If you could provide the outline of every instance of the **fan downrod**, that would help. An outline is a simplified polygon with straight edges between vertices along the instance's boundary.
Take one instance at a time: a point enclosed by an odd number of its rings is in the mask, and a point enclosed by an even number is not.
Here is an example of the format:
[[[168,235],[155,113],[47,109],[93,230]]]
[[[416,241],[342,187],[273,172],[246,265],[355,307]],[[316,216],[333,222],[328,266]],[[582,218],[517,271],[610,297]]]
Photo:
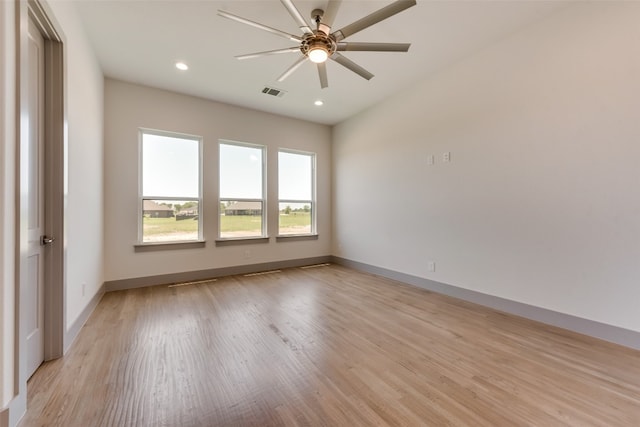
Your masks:
[[[311,11],[311,17],[313,21],[316,25],[316,31],[314,32],[321,32],[326,35],[328,36],[330,32],[330,27],[322,23],[322,18],[324,17],[325,11],[321,9],[318,8]]]
[[[324,16],[324,10],[320,9],[313,9],[311,13],[311,17],[316,24],[319,25],[323,16]]]

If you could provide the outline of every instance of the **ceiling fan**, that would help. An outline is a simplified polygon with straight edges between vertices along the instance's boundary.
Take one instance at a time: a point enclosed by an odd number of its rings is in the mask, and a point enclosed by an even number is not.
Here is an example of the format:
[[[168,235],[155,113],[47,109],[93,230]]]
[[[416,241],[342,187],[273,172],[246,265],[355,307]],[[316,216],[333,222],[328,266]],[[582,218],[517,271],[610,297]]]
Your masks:
[[[342,28],[332,32],[332,25],[342,0],[329,0],[325,11],[321,9],[315,9],[310,13],[316,28],[312,29],[291,0],[280,0],[284,6],[296,22],[303,34],[298,36],[241,17],[218,9],[218,15],[254,27],[299,43],[299,46],[236,56],[240,60],[276,54],[299,52],[303,54],[276,81],[281,82],[289,76],[308,59],[317,64],[321,88],[328,88],[328,81],[325,60],[330,59],[368,80],[375,75],[339,53],[345,51],[407,52],[411,43],[382,43],[360,42],[343,42],[346,38],[360,31],[386,19],[416,4],[416,0],[398,0]]]

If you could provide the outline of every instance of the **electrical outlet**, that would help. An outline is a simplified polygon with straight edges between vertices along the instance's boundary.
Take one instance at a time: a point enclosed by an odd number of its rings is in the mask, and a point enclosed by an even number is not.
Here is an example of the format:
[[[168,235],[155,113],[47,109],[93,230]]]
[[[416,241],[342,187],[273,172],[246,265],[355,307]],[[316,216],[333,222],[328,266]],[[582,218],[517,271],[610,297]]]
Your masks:
[[[82,284],[81,287],[81,294],[84,298],[86,289],[86,284]]]
[[[435,270],[436,266],[434,261],[429,261],[428,264],[428,271],[431,272],[435,272]]]
[[[451,160],[451,154],[450,152],[446,152],[444,153],[443,154],[443,162],[450,162]]]
[[[428,165],[432,165],[436,162],[435,161],[434,155],[429,155],[427,158],[427,163]]]
[[[249,250],[245,250],[244,253],[244,257],[245,259],[249,259],[251,256],[251,251]]]

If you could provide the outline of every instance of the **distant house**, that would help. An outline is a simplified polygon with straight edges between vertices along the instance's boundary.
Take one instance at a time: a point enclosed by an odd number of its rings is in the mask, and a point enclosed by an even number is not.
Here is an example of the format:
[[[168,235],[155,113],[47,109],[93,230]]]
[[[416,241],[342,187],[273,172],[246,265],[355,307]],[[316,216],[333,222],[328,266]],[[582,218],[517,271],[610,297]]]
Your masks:
[[[262,214],[262,203],[258,202],[238,201],[239,202],[234,202],[225,208],[225,216],[240,215],[253,215],[257,216]]]
[[[173,208],[168,206],[159,204],[151,200],[143,200],[143,215],[152,218],[169,218],[174,217],[174,213]]]
[[[198,214],[198,207],[196,206],[192,207],[190,207],[185,209],[181,209],[180,211],[176,213],[176,215],[189,216],[197,216]]]
[[[190,207],[182,209],[175,214],[176,220],[197,219],[199,214],[199,211],[198,206],[190,206]]]

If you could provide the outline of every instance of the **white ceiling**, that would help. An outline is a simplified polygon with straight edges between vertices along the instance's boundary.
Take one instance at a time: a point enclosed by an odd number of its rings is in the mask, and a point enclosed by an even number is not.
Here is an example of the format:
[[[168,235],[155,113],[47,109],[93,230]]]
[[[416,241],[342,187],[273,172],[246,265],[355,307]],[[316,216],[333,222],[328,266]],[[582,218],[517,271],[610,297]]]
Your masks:
[[[79,13],[105,76],[232,104],[325,124],[336,124],[456,61],[551,13],[566,3],[555,1],[418,1],[417,5],[346,39],[345,41],[408,42],[412,44],[409,53],[343,52],[345,56],[362,66],[376,76],[368,81],[332,61],[327,64],[329,87],[321,90],[315,66],[308,61],[281,84],[275,80],[300,56],[296,52],[239,61],[235,55],[289,47],[296,43],[261,30],[220,17],[215,13],[220,9],[293,34],[300,34],[295,22],[278,0],[189,1],[83,0],[77,2]],[[372,0],[344,0],[332,28],[338,29],[392,2]],[[325,7],[327,0],[293,0],[303,16],[310,17],[311,10]],[[278,98],[260,93],[265,86],[286,90],[285,96]],[[177,71],[175,61],[185,61],[191,68],[185,72]],[[322,98],[324,106],[318,107],[312,102]]]

